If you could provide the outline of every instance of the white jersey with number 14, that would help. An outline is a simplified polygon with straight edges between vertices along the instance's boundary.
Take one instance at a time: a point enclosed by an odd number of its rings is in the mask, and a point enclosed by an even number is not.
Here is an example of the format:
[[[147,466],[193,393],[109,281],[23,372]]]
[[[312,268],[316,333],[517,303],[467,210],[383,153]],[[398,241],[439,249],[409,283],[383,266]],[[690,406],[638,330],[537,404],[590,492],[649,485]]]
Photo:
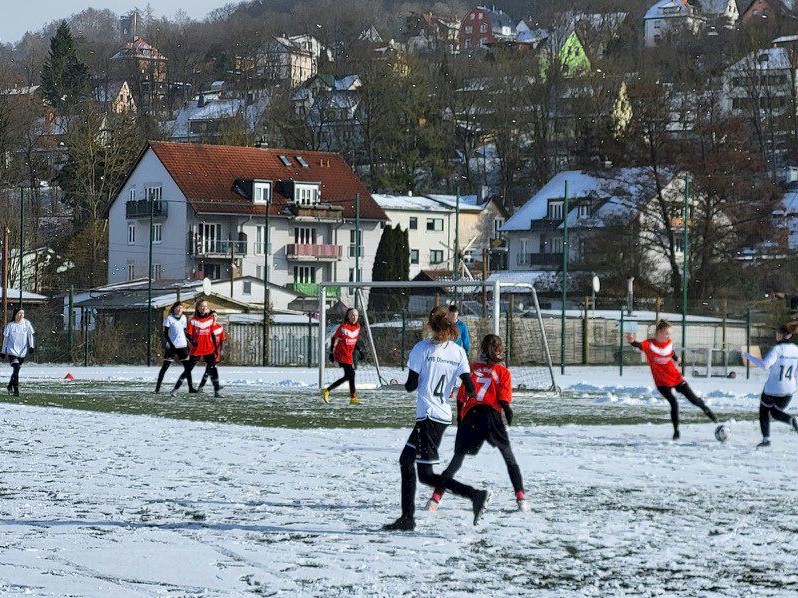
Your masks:
[[[429,419],[450,425],[452,419],[452,411],[449,399],[460,375],[470,373],[467,355],[461,347],[451,340],[440,344],[428,339],[416,344],[411,351],[408,360],[408,369],[419,373],[419,383],[417,393],[417,420]]]

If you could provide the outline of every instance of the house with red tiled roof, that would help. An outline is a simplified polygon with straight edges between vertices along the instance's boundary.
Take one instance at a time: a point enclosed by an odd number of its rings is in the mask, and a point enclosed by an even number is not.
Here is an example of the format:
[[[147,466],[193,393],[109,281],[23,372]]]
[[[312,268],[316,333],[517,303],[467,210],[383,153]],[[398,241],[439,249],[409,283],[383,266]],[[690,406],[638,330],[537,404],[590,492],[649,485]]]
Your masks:
[[[190,278],[231,280],[248,275],[264,281],[266,268],[271,282],[303,296],[316,296],[318,282],[355,280],[356,254],[359,246],[360,281],[370,280],[375,252],[387,217],[368,190],[338,153],[160,142],[148,142],[109,208],[108,284],[146,277],[151,263],[155,280],[183,280]],[[337,299],[341,293],[328,290],[328,298]],[[355,242],[358,226],[360,231],[360,243]],[[287,309],[287,305],[274,305],[275,309]]]

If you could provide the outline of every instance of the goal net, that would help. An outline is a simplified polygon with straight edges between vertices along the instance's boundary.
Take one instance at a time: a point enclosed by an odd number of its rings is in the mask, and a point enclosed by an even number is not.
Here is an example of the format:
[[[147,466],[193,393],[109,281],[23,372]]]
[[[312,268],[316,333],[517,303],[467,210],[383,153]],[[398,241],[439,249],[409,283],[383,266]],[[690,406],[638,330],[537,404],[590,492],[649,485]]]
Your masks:
[[[481,341],[486,334],[498,334],[505,343],[506,365],[510,368],[516,390],[541,391],[557,391],[549,347],[534,286],[526,285],[521,290],[516,282],[512,285],[513,295],[498,283],[475,281],[452,282],[406,282],[324,283],[320,285],[319,303],[320,317],[318,345],[321,357],[319,367],[319,386],[326,386],[342,376],[342,370],[329,360],[332,335],[342,321],[347,308],[356,307],[360,312],[362,360],[355,354],[357,388],[389,388],[403,384],[407,377],[407,357],[414,344],[429,336],[426,324],[429,313],[436,305],[457,305],[460,320],[468,327],[470,342],[469,361],[478,361]]]

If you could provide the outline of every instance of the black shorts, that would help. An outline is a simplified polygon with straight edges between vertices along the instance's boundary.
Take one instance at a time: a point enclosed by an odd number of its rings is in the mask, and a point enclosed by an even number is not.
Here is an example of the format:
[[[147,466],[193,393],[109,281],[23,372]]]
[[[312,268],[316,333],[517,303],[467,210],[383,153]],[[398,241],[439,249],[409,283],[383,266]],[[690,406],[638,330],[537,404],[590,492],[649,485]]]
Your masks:
[[[500,413],[488,406],[478,406],[469,410],[462,422],[458,427],[455,443],[455,452],[463,454],[476,455],[486,440],[493,447],[509,446],[509,439],[506,428]]]
[[[188,348],[172,348],[170,347],[166,349],[164,357],[164,361],[176,362],[177,361],[187,361],[189,358],[189,352]]]
[[[436,464],[440,462],[438,451],[444,432],[449,425],[428,419],[418,420],[406,444],[415,450],[416,458],[416,463],[431,464]]]
[[[19,357],[11,355],[7,356],[9,364],[16,364],[14,363],[21,365],[24,363],[25,358],[23,357]]]
[[[778,409],[783,411],[788,406],[792,399],[792,395],[786,396],[775,396],[762,393],[761,398],[761,403],[766,407],[774,407],[774,406]]]

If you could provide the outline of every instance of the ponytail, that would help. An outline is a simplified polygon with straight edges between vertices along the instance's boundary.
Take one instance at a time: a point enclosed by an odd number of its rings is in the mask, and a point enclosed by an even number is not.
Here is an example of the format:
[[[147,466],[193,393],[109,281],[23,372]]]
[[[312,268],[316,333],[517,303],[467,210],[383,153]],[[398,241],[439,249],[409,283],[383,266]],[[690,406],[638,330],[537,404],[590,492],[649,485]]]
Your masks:
[[[437,342],[443,342],[451,340],[455,340],[459,338],[459,331],[457,327],[454,323],[450,322],[447,315],[449,310],[444,306],[438,306],[431,311],[428,321],[428,325],[433,334],[433,339]]]
[[[504,349],[502,341],[499,336],[492,334],[488,334],[483,338],[480,349],[481,357],[489,364],[494,364],[499,363],[504,360]]]
[[[779,333],[786,337],[790,337],[798,332],[798,321],[791,321],[783,324],[779,327]]]

